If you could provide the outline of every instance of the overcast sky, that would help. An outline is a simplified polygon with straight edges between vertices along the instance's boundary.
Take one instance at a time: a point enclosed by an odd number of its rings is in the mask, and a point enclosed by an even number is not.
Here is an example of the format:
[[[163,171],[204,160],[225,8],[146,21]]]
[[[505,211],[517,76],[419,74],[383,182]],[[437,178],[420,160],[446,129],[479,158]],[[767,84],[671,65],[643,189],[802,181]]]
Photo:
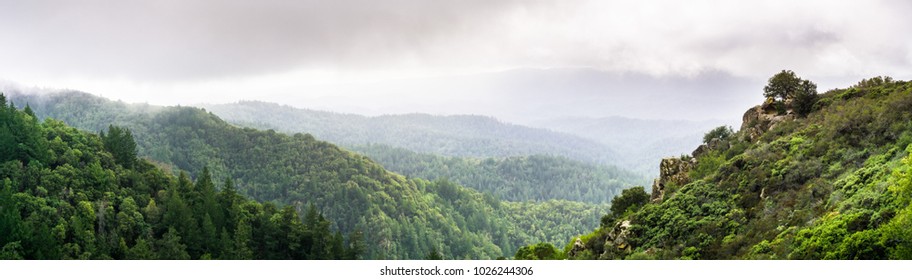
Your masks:
[[[0,79],[23,86],[76,89],[124,101],[164,104],[266,100],[301,107],[368,114],[419,112],[485,114],[516,122],[554,117],[623,115],[642,118],[731,119],[759,101],[766,78],[784,68],[818,83],[821,90],[848,86],[860,79],[883,74],[907,81],[912,75],[912,1],[469,1],[398,0],[394,1],[221,1],[0,1]]]

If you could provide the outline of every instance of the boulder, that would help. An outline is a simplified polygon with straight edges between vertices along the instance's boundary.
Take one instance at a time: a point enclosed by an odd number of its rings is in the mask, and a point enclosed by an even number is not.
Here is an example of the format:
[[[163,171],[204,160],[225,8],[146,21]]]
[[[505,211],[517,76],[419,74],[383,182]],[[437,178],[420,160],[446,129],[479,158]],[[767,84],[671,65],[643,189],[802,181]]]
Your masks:
[[[633,248],[628,242],[632,234],[630,230],[631,224],[629,220],[624,220],[617,223],[607,235],[604,245],[604,254],[599,258],[606,259],[622,258],[623,256],[632,252]]]
[[[728,141],[725,141],[717,138],[713,138],[708,144],[708,149],[713,150],[721,150],[728,149],[730,145]]]
[[[701,156],[709,151],[709,146],[706,144],[702,144],[696,148],[691,154],[694,158]]]

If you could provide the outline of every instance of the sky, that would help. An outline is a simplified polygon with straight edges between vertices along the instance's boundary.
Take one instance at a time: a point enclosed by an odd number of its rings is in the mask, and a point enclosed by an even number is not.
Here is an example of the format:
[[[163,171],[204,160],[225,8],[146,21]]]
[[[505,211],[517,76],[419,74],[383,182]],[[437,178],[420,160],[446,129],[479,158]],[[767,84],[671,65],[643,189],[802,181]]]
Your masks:
[[[438,114],[481,114],[519,123],[555,118],[621,116],[656,119],[739,119],[744,110],[762,101],[762,87],[770,76],[785,68],[817,83],[820,90],[848,87],[861,79],[885,74],[904,81],[912,78],[912,36],[907,36],[912,22],[910,1],[610,1],[566,0],[490,1],[476,0],[448,1],[397,0],[387,1],[235,1],[211,0],[189,1],[0,1],[0,79],[8,86],[79,90],[114,99],[163,105],[234,102],[240,100],[263,100],[307,108],[372,115],[419,112]]]

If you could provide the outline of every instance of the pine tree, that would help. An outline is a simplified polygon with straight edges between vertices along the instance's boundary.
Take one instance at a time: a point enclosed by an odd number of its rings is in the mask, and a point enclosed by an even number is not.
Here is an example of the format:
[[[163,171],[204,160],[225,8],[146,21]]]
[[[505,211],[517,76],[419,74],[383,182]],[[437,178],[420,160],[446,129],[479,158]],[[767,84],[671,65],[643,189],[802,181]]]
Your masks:
[[[133,167],[137,157],[137,151],[136,144],[131,131],[129,129],[111,125],[109,125],[107,133],[100,133],[104,146],[112,155],[118,164],[128,169]]]
[[[186,249],[186,245],[181,242],[181,237],[177,230],[173,228],[169,228],[167,232],[160,241],[158,247],[158,259],[171,260],[187,260],[191,258]]]
[[[135,245],[126,252],[126,258],[133,260],[151,260],[156,259],[157,256],[152,247],[150,243],[144,238],[141,238],[137,240]]]
[[[359,260],[366,249],[366,245],[364,242],[364,238],[363,233],[360,229],[356,227],[349,235],[348,240],[348,246],[346,252],[345,259],[352,260]]]

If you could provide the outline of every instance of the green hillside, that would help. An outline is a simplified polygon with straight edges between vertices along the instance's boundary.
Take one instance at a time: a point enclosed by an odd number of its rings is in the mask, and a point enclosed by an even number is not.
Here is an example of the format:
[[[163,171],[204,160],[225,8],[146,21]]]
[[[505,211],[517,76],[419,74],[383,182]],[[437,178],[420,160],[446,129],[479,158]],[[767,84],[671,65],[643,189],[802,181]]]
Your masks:
[[[339,232],[331,232],[331,223],[311,207],[302,220],[292,206],[280,207],[272,203],[258,203],[237,194],[230,180],[217,188],[205,168],[193,183],[185,172],[176,177],[135,156],[135,144],[128,130],[112,127],[102,136],[79,131],[55,120],[39,122],[30,108],[20,111],[7,104],[5,96],[0,94],[0,215],[0,259],[312,259],[356,259],[364,252],[364,240],[357,231],[345,239]]]
[[[520,156],[496,159],[491,158],[485,159],[450,157],[416,153],[405,149],[376,144],[352,147],[354,150],[367,156],[381,164],[388,170],[409,176],[430,179],[446,178],[460,184],[486,193],[490,193],[501,199],[512,201],[543,201],[554,199],[577,201],[599,204],[607,203],[623,189],[646,182],[645,178],[617,168],[590,164],[559,157],[540,155]]]
[[[602,228],[572,241],[564,250],[536,257],[530,249],[548,247],[543,244],[523,248],[517,256],[522,258],[641,259],[907,259],[912,258],[912,199],[912,83],[879,77],[866,80],[846,89],[831,90],[818,95],[814,85],[786,71],[773,77],[765,90],[768,102],[746,111],[741,129],[733,134],[720,129],[707,134],[704,144],[691,156],[664,159],[650,199],[617,199],[631,202],[604,217]]]
[[[387,171],[367,158],[315,139],[308,134],[287,135],[275,132],[236,127],[203,110],[189,107],[159,107],[125,104],[78,93],[62,93],[53,95],[15,95],[17,104],[32,104],[36,115],[56,118],[83,129],[100,130],[112,123],[130,129],[136,140],[140,156],[149,158],[168,169],[184,170],[197,177],[207,167],[217,182],[231,177],[240,193],[259,201],[265,201],[300,209],[312,204],[325,216],[335,222],[333,228],[347,234],[362,232],[366,247],[363,257],[377,259],[421,259],[436,250],[447,258],[491,259],[511,255],[520,244],[542,241],[556,242],[596,227],[598,207],[575,202],[557,201],[535,204],[529,202],[503,203],[495,198],[444,180],[429,181],[401,176]],[[539,218],[534,220],[524,220],[533,214],[520,211],[535,211]]]

